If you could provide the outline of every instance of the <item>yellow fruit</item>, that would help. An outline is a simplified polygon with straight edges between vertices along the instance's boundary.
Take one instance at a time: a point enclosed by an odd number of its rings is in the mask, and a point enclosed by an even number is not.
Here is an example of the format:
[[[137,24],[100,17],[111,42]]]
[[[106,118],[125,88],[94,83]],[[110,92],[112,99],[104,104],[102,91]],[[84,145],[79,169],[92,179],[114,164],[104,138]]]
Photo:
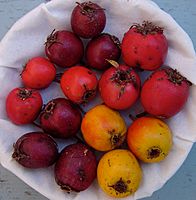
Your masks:
[[[151,163],[158,162],[162,161],[168,154],[172,146],[172,135],[170,130],[166,123],[158,119],[150,117],[141,117],[134,121],[128,129],[127,142],[130,149],[135,155],[136,157],[145,162]]]
[[[97,170],[97,178],[99,185],[102,189],[104,192],[113,197],[121,198],[133,194],[138,188],[140,184],[142,177],[142,172],[138,162],[135,157],[130,151],[126,150],[117,149],[111,151],[107,153],[100,159]]]
[[[115,111],[104,105],[98,105],[93,108],[89,111],[87,112],[82,121],[81,128],[81,129],[84,139],[88,144],[90,146],[97,150],[102,151],[106,151],[111,150],[121,145],[123,142],[126,136],[126,132],[127,130],[126,125],[124,120],[117,111]]]

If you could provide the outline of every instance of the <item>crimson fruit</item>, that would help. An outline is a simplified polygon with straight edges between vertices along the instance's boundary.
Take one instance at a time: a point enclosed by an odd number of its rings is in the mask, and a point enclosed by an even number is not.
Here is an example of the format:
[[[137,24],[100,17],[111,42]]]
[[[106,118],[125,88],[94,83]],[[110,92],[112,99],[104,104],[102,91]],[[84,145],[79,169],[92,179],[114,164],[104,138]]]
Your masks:
[[[40,115],[40,123],[43,130],[53,136],[59,138],[67,138],[76,135],[77,132],[80,128],[81,121],[82,119],[81,114],[78,108],[70,101],[66,99],[62,98],[57,98],[48,102],[43,110]]]
[[[173,116],[179,112],[182,109],[186,102],[189,95],[190,82],[178,72],[175,70],[171,68],[164,68],[158,70],[151,74],[151,76],[145,81],[141,91],[141,102],[145,110],[149,113],[156,116],[164,118],[168,118]]]
[[[60,185],[61,189],[67,191],[67,192],[74,191],[78,192],[87,189],[96,177],[96,169],[97,165],[96,158],[94,154],[88,147],[83,144],[79,143],[78,143],[67,146],[64,149],[61,153],[59,158],[55,166],[55,179],[58,185]]]
[[[56,69],[54,65],[45,58],[41,57],[37,57],[30,59],[27,63],[22,72],[21,75],[22,80],[25,86],[31,88],[36,89],[40,89],[48,87],[52,82],[55,78],[56,74]]]
[[[80,38],[73,33],[65,30],[57,31],[54,30],[47,38],[47,40],[45,44],[45,52],[47,56],[51,61],[52,62],[61,67],[69,67],[79,63],[82,58],[84,53],[84,49],[83,44]]]
[[[66,96],[72,101],[75,103],[80,104],[80,103],[84,104],[86,103],[95,97],[96,93],[96,90],[98,82],[97,78],[94,72],[90,70],[85,67],[81,66],[74,66],[65,71],[61,79],[60,86],[61,84],[61,88],[65,95]]]
[[[120,44],[120,42],[118,38],[109,34],[104,33],[91,40],[88,44],[86,50],[86,59],[88,66],[89,66],[96,69],[103,70],[107,69],[110,65],[107,61],[107,59],[113,60],[117,61],[120,57],[121,53]]]
[[[40,94],[38,91],[26,88],[15,88],[9,93],[6,99],[6,111],[9,118],[14,124],[21,125],[31,123],[37,118],[42,107],[43,102]]]
[[[89,1],[90,2],[85,2],[81,3],[77,2],[78,5],[76,6],[72,12],[71,19],[71,25],[73,32],[74,32],[79,36],[85,38],[91,38],[98,35],[102,32],[105,27],[106,23],[106,18],[105,14],[104,9],[95,3],[93,3]]]
[[[58,155],[58,150],[56,142],[48,135],[44,133],[40,132],[31,132],[25,134],[18,139],[14,145],[14,151],[12,155],[12,156],[18,163],[27,168],[35,168],[33,169],[47,167],[53,164],[57,161]]]
[[[163,28],[157,26],[150,22],[144,21],[142,25],[137,24],[133,25],[130,29],[124,36],[122,42],[122,55],[124,62],[128,65],[132,67],[140,67],[141,69],[148,70],[154,70],[159,68],[164,62],[167,55],[168,49],[168,43],[166,38],[163,33]]]
[[[127,66],[123,65],[118,65],[117,63],[113,63],[117,66],[116,67],[112,67],[107,70],[103,73],[99,82],[99,90],[102,98],[105,104],[110,107],[114,109],[120,110],[129,108],[130,107],[134,104],[138,97],[140,92],[140,79],[137,73],[131,68]]]

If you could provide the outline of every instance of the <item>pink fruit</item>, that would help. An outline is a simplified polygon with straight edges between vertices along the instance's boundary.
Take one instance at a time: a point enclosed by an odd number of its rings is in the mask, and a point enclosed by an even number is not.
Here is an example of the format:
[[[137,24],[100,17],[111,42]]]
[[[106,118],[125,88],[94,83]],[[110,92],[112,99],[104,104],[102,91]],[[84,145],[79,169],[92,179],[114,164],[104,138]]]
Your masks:
[[[81,114],[78,108],[70,101],[66,99],[62,98],[57,98],[48,102],[45,107],[40,116],[40,123],[42,128],[45,132],[50,134],[55,137],[62,138],[67,138],[73,136],[77,133],[80,128],[81,120],[82,119]]]
[[[164,62],[167,55],[168,49],[168,43],[166,38],[163,33],[163,29],[162,28],[157,26],[150,22],[144,21],[142,25],[137,24],[133,25],[127,33],[126,32],[122,41],[122,55],[124,62],[128,65],[132,67],[140,67],[141,69],[148,70],[154,70],[159,68]]]
[[[104,33],[92,39],[88,44],[86,50],[86,59],[88,66],[100,70],[104,70],[108,68],[109,68],[110,65],[108,61],[107,63],[107,59],[113,60],[117,61],[120,57],[121,51],[120,46],[120,42],[118,38],[109,34]]]
[[[56,160],[58,156],[58,150],[56,142],[48,135],[44,133],[40,132],[30,132],[32,133],[27,133],[22,136],[18,139],[14,145],[14,151],[12,155],[12,156],[18,163],[27,168],[35,168],[33,169],[47,167],[53,164]]]
[[[56,31],[54,30],[48,37],[46,42],[45,45],[45,51],[46,55],[50,60],[52,62],[61,67],[70,67],[78,63],[79,63],[82,58],[84,53],[84,49],[83,44],[80,38],[73,33],[69,31],[64,30],[60,31]]]
[[[78,192],[87,189],[91,184],[95,178],[96,176],[96,166],[97,168],[96,158],[92,151],[86,146],[84,144],[78,143],[77,144],[73,144],[66,147],[64,149],[61,153],[59,158],[55,166],[55,179],[58,185],[60,185],[61,189],[67,191],[67,192],[74,191]]]
[[[173,70],[172,68],[164,68],[154,72],[149,78],[145,81],[141,91],[141,102],[145,110],[146,111],[151,114],[160,117],[164,118],[168,118],[173,116],[179,112],[184,106],[186,102],[189,95],[190,83],[187,79],[180,74],[177,70]]]
[[[78,4],[74,9],[71,16],[71,24],[73,32],[74,32],[79,36],[85,38],[91,38],[100,34],[103,30],[105,26],[106,22],[106,18],[105,14],[104,9],[95,3],[93,3],[89,1],[90,2],[76,3]]]

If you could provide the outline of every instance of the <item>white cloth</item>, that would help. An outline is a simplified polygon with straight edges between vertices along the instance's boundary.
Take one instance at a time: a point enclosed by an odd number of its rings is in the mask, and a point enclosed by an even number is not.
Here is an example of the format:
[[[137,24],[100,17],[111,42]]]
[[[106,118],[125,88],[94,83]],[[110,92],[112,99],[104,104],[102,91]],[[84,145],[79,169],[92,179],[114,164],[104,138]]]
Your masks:
[[[75,0],[55,0],[39,6],[17,21],[5,36],[0,43],[0,80],[1,84],[0,101],[0,160],[1,164],[39,192],[52,200],[63,200],[67,199],[84,200],[96,200],[100,199],[105,200],[113,199],[103,193],[95,181],[91,187],[84,192],[67,194],[59,189],[54,180],[53,171],[53,166],[46,169],[31,170],[23,168],[11,158],[13,149],[12,145],[16,141],[18,137],[29,131],[37,130],[39,129],[31,125],[21,126],[14,125],[8,121],[5,110],[5,99],[10,90],[21,85],[20,73],[24,64],[31,58],[35,56],[44,55],[44,42],[53,29],[64,29],[71,30],[70,25],[70,15],[72,10],[75,5]],[[107,25],[104,31],[115,35],[122,39],[123,35],[133,23],[137,22],[141,23],[145,19],[156,23],[165,28],[164,32],[169,42],[169,52],[167,57],[166,64],[177,69],[193,83],[196,84],[196,57],[192,43],[189,37],[170,15],[161,10],[156,4],[148,0],[94,0],[99,4],[106,9],[107,19]],[[142,184],[136,193],[132,196],[123,199],[133,200],[149,196],[155,191],[163,186],[166,182],[178,169],[186,158],[193,144],[196,140],[196,103],[196,88],[194,84],[191,88],[191,93],[188,102],[183,110],[173,118],[167,121],[171,128],[174,136],[173,138],[174,144],[171,152],[167,158],[162,162],[157,164],[142,164],[143,174]],[[45,103],[53,97],[63,96],[58,83],[53,83],[49,88],[41,91]],[[126,117],[130,110],[123,113],[128,125],[132,122]],[[65,142],[60,140],[61,148],[70,142],[74,142],[69,140]],[[85,108],[86,109],[100,102],[99,97],[97,100]]]

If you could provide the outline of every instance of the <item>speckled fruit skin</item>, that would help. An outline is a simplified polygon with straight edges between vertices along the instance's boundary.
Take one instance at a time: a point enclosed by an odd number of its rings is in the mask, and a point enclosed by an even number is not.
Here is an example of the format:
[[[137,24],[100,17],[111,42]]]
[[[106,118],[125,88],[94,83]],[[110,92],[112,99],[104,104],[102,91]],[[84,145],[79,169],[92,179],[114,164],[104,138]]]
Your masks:
[[[110,63],[106,61],[108,60],[107,59],[118,61],[119,57],[120,59],[121,52],[120,43],[119,39],[115,36],[105,33],[102,34],[92,39],[87,45],[85,53],[86,61],[88,66],[99,70],[105,70],[110,67]]]
[[[54,137],[61,138],[67,138],[75,136],[79,130],[82,118],[80,111],[72,102],[66,99],[62,98],[57,98],[48,102],[43,110],[40,115],[40,124],[43,130]]]
[[[105,104],[111,108],[118,110],[121,110],[129,108],[135,103],[139,96],[140,92],[141,83],[139,75],[131,68],[125,65],[119,65],[119,67],[118,68],[112,67],[105,71],[102,75],[99,81],[99,90],[101,97]],[[126,76],[127,80],[124,80]]]
[[[50,61],[56,64],[57,66],[67,68],[65,67],[70,67],[75,65],[79,63],[81,60],[83,56],[84,52],[84,48],[83,44],[81,40],[77,35],[72,32],[65,30],[56,31],[54,30],[47,38],[47,40],[45,44],[45,52]]]
[[[136,26],[132,26],[129,30],[124,36],[122,42],[122,55],[124,62],[128,65],[132,67],[140,67],[141,69],[148,70],[154,70],[160,68],[161,66],[164,62],[166,58],[168,50],[168,43],[166,38],[164,35],[162,30],[155,30],[158,28],[156,28],[150,32],[152,33],[145,32],[145,34],[138,32]]]
[[[53,63],[51,63],[48,59],[41,57],[34,57],[28,61],[21,74],[22,81],[25,86],[29,88],[36,89],[40,89],[47,88],[52,82],[55,78],[56,74],[56,69]]]
[[[131,152],[127,150],[117,149],[106,153],[100,160],[98,166],[97,173],[97,177],[99,185],[103,190],[105,192],[109,195],[113,197],[120,198],[128,196],[134,194],[134,193],[138,188],[140,184],[142,177],[142,172],[138,162],[135,157]]]
[[[138,158],[144,162],[151,163],[159,162],[165,159],[166,157],[169,153],[171,149],[172,145],[172,135],[171,131],[167,125],[167,124],[160,120],[155,118],[149,117],[141,117],[136,120],[132,123],[128,129],[127,138],[127,142],[130,149],[135,155]]]
[[[85,145],[80,143],[76,143],[68,146],[64,148],[60,155],[60,156],[55,166],[55,179],[58,185],[60,185],[61,189],[67,191],[67,192],[71,192],[72,190],[77,192],[85,190],[90,186],[96,177],[97,162],[94,153]]]
[[[32,123],[38,116],[41,110],[43,102],[40,94],[38,91],[27,88],[15,88],[9,93],[6,99],[6,112],[8,117],[14,124],[21,125]]]
[[[126,136],[126,132],[127,130],[126,125],[124,120],[118,112],[111,109],[105,105],[97,105],[86,113],[82,121],[81,128],[82,133],[85,141],[87,142],[87,144],[97,150],[102,151],[107,151],[116,148],[122,144]]]
[[[169,118],[175,115],[182,110],[187,101],[189,94],[190,88],[190,84],[185,78],[180,76],[176,71],[170,68],[165,68],[158,70],[151,75],[144,83],[142,87],[141,94],[141,102],[145,110],[146,111],[151,114],[162,118]],[[175,82],[172,81],[173,77],[175,80],[175,76],[178,80],[179,77],[179,83]]]
[[[102,32],[105,27],[106,23],[106,18],[105,13],[103,8],[101,8],[98,4],[90,2],[76,3],[78,4],[74,9],[72,12],[71,19],[71,25],[73,32],[74,32],[79,36],[83,38],[90,38],[94,37],[98,35]]]
[[[31,168],[34,169],[47,167],[53,165],[56,161],[58,157],[58,148],[56,143],[51,136],[48,135],[42,132],[31,132],[25,134],[18,139],[14,145],[14,152],[12,156],[19,164],[27,168]]]

